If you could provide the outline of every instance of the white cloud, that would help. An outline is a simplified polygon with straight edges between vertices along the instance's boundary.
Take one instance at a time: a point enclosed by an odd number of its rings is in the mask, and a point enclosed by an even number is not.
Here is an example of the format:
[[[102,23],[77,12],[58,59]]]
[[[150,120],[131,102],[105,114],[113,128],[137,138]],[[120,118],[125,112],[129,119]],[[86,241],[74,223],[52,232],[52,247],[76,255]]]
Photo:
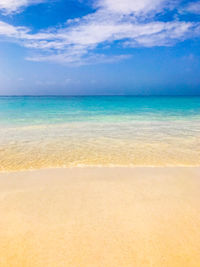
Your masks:
[[[40,62],[44,61],[60,63],[61,64],[65,63],[76,66],[87,65],[91,64],[110,63],[117,62],[131,57],[131,55],[116,55],[108,56],[104,54],[90,53],[83,53],[71,54],[71,52],[62,52],[58,54],[52,54],[46,55],[42,54],[33,56],[31,57],[27,57],[27,60],[35,61],[36,62]]]
[[[165,6],[168,1],[164,0],[99,0],[96,5],[96,6],[107,10],[113,13],[116,13],[126,15],[133,13],[138,14],[144,14],[154,10],[157,10]]]
[[[15,27],[0,21],[0,35],[8,37],[19,42],[24,46],[38,52],[36,52],[27,58],[30,60],[39,61],[52,61],[60,63],[77,64],[85,64],[117,61],[131,56],[129,55],[120,55],[106,56],[102,51],[102,47],[114,44],[117,40],[118,46],[125,47],[136,47],[141,46],[145,47],[160,46],[167,46],[190,37],[198,31],[199,25],[198,23],[187,22],[174,20],[174,21],[163,22],[155,19],[154,15],[166,9],[168,4],[173,5],[179,1],[157,0],[97,0],[95,6],[96,8],[94,12],[81,18],[70,20],[61,28],[55,28],[46,30],[33,34],[28,28],[22,27]]]
[[[0,0],[0,11],[1,11],[5,14],[9,14],[11,13],[20,11],[22,7],[23,8],[26,7],[30,5],[37,4],[45,1],[43,0]]]
[[[200,1],[196,1],[198,2],[192,2],[185,7],[184,10],[185,11],[196,14],[200,14]]]
[[[28,31],[29,30],[25,27],[16,27],[4,22],[0,21],[0,35],[8,37],[19,38],[25,36]]]

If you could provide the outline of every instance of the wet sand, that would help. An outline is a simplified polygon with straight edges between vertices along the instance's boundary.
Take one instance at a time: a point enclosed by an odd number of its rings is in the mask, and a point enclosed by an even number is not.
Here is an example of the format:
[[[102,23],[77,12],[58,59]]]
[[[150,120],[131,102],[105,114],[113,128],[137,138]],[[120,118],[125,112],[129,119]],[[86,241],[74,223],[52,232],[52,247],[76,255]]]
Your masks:
[[[0,173],[0,267],[7,267],[124,267],[163,266],[170,267],[195,267],[200,266],[200,168],[187,168],[183,167],[171,168],[99,168],[83,168],[59,169],[4,173]]]

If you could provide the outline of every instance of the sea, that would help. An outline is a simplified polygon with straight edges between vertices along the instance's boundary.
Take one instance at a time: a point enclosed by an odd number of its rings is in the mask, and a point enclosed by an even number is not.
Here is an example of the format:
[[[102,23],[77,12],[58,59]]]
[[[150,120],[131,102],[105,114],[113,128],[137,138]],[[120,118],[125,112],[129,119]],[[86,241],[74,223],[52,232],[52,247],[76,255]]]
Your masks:
[[[129,166],[133,167],[144,166],[200,166],[200,97],[196,96],[191,97],[183,96],[1,96],[0,101],[0,171],[12,171],[67,167],[102,166]]]

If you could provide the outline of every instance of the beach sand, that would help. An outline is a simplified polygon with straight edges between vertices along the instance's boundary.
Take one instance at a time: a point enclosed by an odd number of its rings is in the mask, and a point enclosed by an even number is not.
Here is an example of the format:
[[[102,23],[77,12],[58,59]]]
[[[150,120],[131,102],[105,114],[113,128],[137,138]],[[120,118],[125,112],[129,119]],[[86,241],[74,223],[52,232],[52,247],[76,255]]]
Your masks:
[[[153,266],[160,267],[165,266],[169,267],[200,266],[200,168],[173,167],[169,168],[95,168],[82,168],[58,169],[5,173],[0,173],[0,267],[7,267],[107,267],[133,267]]]

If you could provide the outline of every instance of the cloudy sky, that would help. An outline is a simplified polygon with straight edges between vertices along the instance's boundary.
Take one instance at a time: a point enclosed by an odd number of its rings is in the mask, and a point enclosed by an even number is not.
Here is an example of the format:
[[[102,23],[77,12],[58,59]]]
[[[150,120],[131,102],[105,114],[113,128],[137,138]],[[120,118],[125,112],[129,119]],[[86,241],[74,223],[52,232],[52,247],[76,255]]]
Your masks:
[[[141,94],[145,95],[154,94],[200,94],[200,1],[162,0],[0,0],[0,95],[67,94],[71,95],[82,94]]]

